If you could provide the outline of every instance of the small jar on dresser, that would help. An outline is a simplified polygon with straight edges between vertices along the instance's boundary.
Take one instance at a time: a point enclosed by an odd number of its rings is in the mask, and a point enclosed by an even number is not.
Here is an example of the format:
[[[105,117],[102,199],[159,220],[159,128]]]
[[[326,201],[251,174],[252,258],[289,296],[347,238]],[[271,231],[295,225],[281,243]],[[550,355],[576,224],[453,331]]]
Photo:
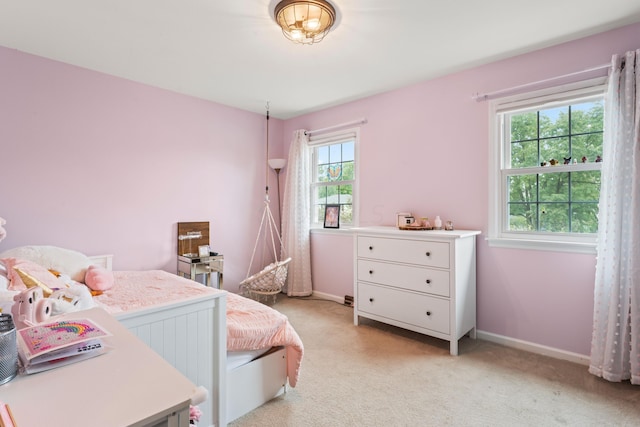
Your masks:
[[[354,324],[358,325],[360,316],[449,341],[451,355],[458,355],[458,340],[468,333],[472,339],[476,337],[476,236],[481,232],[473,230],[435,231],[400,230],[394,227],[379,226],[354,229],[354,302]]]

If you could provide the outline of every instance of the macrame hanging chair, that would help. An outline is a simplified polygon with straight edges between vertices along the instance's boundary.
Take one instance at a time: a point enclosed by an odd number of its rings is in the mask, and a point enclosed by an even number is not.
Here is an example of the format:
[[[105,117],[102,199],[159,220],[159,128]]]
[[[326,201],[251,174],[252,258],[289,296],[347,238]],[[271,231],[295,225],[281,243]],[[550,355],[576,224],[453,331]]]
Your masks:
[[[291,260],[290,256],[284,259],[278,257],[278,253],[276,249],[276,237],[281,249],[281,257],[284,255],[285,251],[279,230],[270,208],[268,177],[269,167],[267,163],[266,168],[266,181],[264,207],[261,221],[246,277],[240,284],[240,290],[243,295],[255,300],[260,301],[264,298],[271,296],[274,301],[277,294],[281,292],[286,280],[288,272],[288,265]],[[274,257],[274,261],[255,274],[250,275],[256,253],[261,237],[264,239],[264,243],[270,242]],[[269,132],[269,111],[267,106],[267,111],[266,116],[267,124],[266,128],[267,132],[267,162],[269,157],[269,144],[268,140]]]

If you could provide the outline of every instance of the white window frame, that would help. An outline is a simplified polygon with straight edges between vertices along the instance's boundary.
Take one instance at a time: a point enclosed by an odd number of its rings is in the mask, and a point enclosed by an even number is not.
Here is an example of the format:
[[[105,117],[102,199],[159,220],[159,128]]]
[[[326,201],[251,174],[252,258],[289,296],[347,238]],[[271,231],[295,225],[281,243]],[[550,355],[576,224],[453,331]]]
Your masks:
[[[545,108],[571,100],[577,101],[581,99],[599,95],[604,96],[606,91],[606,76],[584,81],[511,96],[490,101],[489,110],[489,212],[488,235],[487,239],[489,246],[509,248],[581,253],[595,253],[597,234],[524,232],[511,232],[506,229],[508,220],[506,204],[508,200],[504,170],[505,157],[503,113],[527,109],[532,107]],[[560,172],[567,171],[600,170],[601,164],[592,162],[587,164],[577,164],[554,166],[554,171]],[[532,168],[531,173],[540,173],[548,171],[548,168]]]
[[[318,135],[310,135],[308,145],[311,150],[310,160],[311,164],[309,169],[311,174],[310,179],[310,216],[309,220],[311,229],[317,230],[321,229],[333,232],[342,229],[349,229],[357,226],[359,206],[358,197],[359,169],[359,152],[360,128],[357,127]],[[354,140],[354,178],[351,183],[352,187],[352,215],[353,219],[352,223],[346,224],[340,223],[340,229],[324,229],[323,217],[318,221],[314,221],[314,215],[315,205],[314,201],[316,168],[315,148],[322,146],[331,145],[350,141]],[[349,181],[344,182],[349,183]]]

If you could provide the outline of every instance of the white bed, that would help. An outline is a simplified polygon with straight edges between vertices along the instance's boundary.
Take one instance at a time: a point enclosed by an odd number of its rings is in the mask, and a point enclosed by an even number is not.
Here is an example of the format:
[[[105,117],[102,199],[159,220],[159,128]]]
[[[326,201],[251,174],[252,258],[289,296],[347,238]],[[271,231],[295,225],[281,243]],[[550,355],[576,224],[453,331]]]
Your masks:
[[[194,396],[194,402],[203,411],[198,426],[223,426],[270,400],[284,393],[289,383],[295,385],[302,355],[302,344],[292,353],[292,345],[265,348],[267,352],[258,356],[242,354],[243,361],[227,367],[227,347],[236,342],[234,338],[228,339],[228,331],[231,326],[227,321],[229,296],[233,304],[257,304],[261,307],[246,306],[260,311],[264,306],[236,295],[199,285],[194,286],[195,282],[164,272],[156,272],[167,280],[175,280],[198,292],[189,296],[187,291],[176,299],[162,302],[154,301],[124,310],[112,309],[108,310],[126,327],[196,385],[206,388],[208,396],[204,402],[199,402],[203,396]],[[107,255],[89,257],[93,264],[111,270],[113,257]],[[295,378],[291,378],[293,354],[299,355]],[[287,334],[299,339],[287,321]],[[101,296],[94,298],[99,306],[104,305],[100,301]],[[231,318],[233,323],[237,323],[237,319]],[[233,358],[239,355],[232,352]]]
[[[285,392],[288,385],[287,350],[283,346],[227,352],[227,295],[237,302],[238,296],[203,286],[208,292],[208,296],[198,296],[167,305],[162,305],[114,314],[125,326],[193,382],[209,390],[209,399],[199,407],[204,411],[199,425],[206,426],[212,425],[223,426]],[[91,257],[95,264],[111,269],[111,256]],[[242,298],[243,302],[250,305],[259,303]],[[226,362],[229,353],[230,363]],[[259,304],[259,309],[265,308]]]

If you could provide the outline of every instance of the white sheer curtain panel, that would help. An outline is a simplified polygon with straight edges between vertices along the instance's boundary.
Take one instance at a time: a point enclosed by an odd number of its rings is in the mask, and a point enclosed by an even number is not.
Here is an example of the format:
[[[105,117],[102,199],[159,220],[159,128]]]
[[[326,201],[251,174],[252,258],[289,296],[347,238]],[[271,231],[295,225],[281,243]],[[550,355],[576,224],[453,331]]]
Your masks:
[[[605,122],[597,252],[593,329],[589,372],[610,381],[631,380],[631,384],[640,384],[640,146],[640,98],[638,91],[640,80],[640,50],[627,52],[624,56],[614,55],[605,104]]]
[[[310,243],[310,150],[308,146],[308,138],[304,130],[296,130],[294,135],[289,152],[286,180],[283,202],[282,223],[282,230],[283,244],[292,260],[289,265],[287,281],[285,287],[288,296],[308,296],[312,294]]]

